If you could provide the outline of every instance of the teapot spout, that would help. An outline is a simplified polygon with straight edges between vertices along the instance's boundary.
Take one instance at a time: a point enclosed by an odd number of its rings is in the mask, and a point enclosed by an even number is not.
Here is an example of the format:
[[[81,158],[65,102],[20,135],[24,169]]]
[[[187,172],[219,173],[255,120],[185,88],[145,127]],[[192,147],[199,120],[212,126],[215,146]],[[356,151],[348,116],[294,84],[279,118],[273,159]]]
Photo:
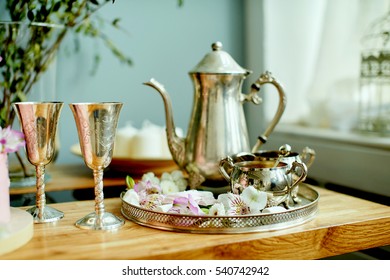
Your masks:
[[[160,94],[163,99],[166,117],[166,132],[168,145],[173,159],[178,165],[181,168],[183,168],[185,164],[185,140],[177,135],[175,126],[173,118],[172,107],[171,101],[169,95],[162,84],[152,78],[151,80],[142,84],[152,87],[157,90]]]

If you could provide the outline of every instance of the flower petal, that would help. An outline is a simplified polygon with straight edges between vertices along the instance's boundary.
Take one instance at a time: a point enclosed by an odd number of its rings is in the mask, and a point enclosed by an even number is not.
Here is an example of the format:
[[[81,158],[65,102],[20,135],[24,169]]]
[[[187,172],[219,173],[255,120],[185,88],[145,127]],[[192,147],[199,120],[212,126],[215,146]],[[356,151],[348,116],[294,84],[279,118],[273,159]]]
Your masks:
[[[209,211],[208,215],[213,216],[222,216],[226,215],[225,209],[223,204],[221,203],[215,203],[209,210]]]
[[[160,182],[162,183],[160,184],[161,188],[163,194],[175,193],[179,192],[179,189],[177,185],[172,181],[165,180]]]
[[[166,213],[170,211],[170,210],[173,206],[173,204],[163,204],[158,206],[153,210],[160,212]]]
[[[139,197],[137,193],[134,189],[130,189],[124,194],[123,199],[123,200],[130,204],[137,206],[140,206],[139,199]]]
[[[10,126],[6,128],[1,130],[0,138],[1,146],[2,146],[0,152],[4,152],[9,153],[15,152],[25,145],[24,134],[20,131],[16,130],[12,130]]]
[[[247,186],[249,187],[245,188],[241,195],[243,201],[249,206],[251,214],[252,213],[258,213],[260,210],[264,209],[267,204],[267,193],[256,189],[252,186]]]

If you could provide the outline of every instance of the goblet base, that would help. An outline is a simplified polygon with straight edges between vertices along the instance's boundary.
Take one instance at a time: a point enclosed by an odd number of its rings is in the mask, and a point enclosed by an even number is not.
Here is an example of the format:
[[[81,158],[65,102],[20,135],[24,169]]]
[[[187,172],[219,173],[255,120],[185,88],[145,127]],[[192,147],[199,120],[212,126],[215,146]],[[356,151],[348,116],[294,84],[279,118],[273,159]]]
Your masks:
[[[99,215],[95,212],[93,212],[78,220],[75,224],[76,226],[83,229],[100,230],[113,230],[117,229],[123,225],[124,224],[124,220],[118,217],[111,213],[107,212],[103,213],[103,215]]]
[[[59,220],[64,217],[64,213],[60,211],[49,206],[44,206],[43,208],[43,212],[44,213],[40,214],[40,209],[36,206],[32,207],[32,208],[25,210],[33,216],[34,223],[45,223],[54,222]]]

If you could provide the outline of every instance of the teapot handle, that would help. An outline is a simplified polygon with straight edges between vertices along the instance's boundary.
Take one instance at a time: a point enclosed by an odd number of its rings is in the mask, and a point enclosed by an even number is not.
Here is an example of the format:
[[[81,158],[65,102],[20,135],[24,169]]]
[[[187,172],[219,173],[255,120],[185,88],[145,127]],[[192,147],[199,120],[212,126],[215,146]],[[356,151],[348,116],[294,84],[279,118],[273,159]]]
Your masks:
[[[260,104],[262,100],[257,94],[260,90],[263,84],[269,83],[275,86],[279,95],[279,104],[276,113],[267,128],[263,134],[259,135],[256,143],[252,149],[252,153],[256,152],[262,144],[266,143],[268,137],[272,132],[279,121],[281,117],[284,112],[286,105],[286,96],[284,92],[283,88],[279,82],[274,78],[270,72],[266,71],[266,72],[262,74],[256,82],[251,85],[251,91],[245,99],[245,100],[249,100],[256,104]]]

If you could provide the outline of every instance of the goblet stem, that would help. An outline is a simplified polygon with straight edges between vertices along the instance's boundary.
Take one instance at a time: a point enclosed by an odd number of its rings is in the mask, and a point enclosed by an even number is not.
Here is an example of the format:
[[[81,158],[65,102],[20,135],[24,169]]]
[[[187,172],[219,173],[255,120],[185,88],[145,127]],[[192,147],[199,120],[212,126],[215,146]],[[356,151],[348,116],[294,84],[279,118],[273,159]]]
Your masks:
[[[34,223],[42,223],[53,222],[58,220],[64,217],[64,213],[58,210],[46,205],[45,186],[45,165],[37,165],[36,168],[36,186],[37,190],[36,193],[36,205],[33,207],[27,210],[33,217]]]
[[[109,212],[105,212],[104,200],[103,185],[103,169],[94,169],[93,173],[95,188],[94,186],[95,202],[95,212],[93,212],[80,219],[76,222],[76,226],[80,228],[86,229],[101,230],[113,230],[120,227],[125,223],[122,219]]]
[[[37,166],[36,169],[36,185],[37,189],[36,196],[36,205],[38,209],[38,219],[42,219],[44,215],[44,210],[46,202],[45,189],[45,183],[44,179],[45,173],[45,167],[43,166]]]
[[[98,224],[102,224],[102,217],[104,216],[105,210],[104,202],[103,183],[103,170],[93,170],[94,181],[95,185],[95,210],[97,217],[97,222]]]

